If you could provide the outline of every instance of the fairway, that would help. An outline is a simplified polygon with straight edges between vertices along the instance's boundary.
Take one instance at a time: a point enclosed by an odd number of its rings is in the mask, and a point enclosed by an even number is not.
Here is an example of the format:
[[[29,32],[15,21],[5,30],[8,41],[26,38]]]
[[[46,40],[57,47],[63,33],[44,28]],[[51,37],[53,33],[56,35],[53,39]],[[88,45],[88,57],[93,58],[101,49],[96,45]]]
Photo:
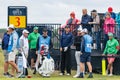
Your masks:
[[[59,76],[59,71],[55,71],[51,76],[50,78],[44,78],[39,75],[40,74],[33,75],[31,71],[29,69],[29,74],[32,75],[32,78],[7,78],[3,76],[3,65],[4,59],[2,51],[0,49],[0,54],[1,58],[0,63],[0,80],[120,80],[120,76],[118,75],[110,76],[112,77],[107,76],[103,76],[100,74],[94,74],[96,73],[93,74],[94,78],[89,79],[87,78],[88,74],[85,75],[85,78],[80,79],[82,78],[74,78],[72,77],[75,73],[74,69],[73,71],[72,69],[72,75],[70,76],[65,75],[63,76]]]

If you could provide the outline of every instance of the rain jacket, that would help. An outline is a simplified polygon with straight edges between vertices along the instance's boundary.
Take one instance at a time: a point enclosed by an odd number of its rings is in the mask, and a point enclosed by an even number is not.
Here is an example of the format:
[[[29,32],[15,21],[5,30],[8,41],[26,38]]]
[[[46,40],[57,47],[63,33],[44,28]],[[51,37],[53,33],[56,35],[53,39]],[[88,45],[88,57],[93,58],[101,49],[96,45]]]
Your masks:
[[[119,44],[117,40],[113,38],[113,39],[107,41],[107,43],[105,49],[103,53],[106,54],[117,54],[118,50],[117,48],[119,45]]]
[[[107,33],[109,32],[115,33],[114,26],[115,28],[115,20],[112,18],[106,18],[104,22],[104,24],[103,29],[105,34],[109,34]]]

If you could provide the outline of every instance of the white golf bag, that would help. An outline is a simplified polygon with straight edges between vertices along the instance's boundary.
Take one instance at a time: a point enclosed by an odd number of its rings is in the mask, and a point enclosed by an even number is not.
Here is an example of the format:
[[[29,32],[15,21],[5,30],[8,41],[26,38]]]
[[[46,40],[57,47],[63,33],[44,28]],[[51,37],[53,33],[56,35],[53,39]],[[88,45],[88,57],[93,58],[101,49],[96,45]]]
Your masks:
[[[38,56],[36,64],[36,68],[37,72],[43,76],[51,76],[49,75],[53,73],[55,69],[54,70],[55,65],[54,67],[54,62],[53,58],[52,58],[46,49],[47,49],[49,48],[44,48],[42,55],[41,53],[39,54],[38,55]],[[40,51],[42,52],[42,50]],[[45,52],[47,51],[47,53]]]

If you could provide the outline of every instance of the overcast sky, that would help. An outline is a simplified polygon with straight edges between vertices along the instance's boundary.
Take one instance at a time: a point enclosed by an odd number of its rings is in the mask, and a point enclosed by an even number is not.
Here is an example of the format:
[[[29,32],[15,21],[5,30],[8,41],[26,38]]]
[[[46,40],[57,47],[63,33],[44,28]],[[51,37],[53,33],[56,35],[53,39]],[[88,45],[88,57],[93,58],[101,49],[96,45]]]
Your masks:
[[[114,11],[115,13],[116,11],[116,13],[120,11],[120,0],[0,0],[0,28],[7,27],[8,15],[7,10],[8,6],[27,6],[28,10],[28,19],[27,17],[28,21],[26,22],[31,23],[58,23],[65,24],[66,21],[69,17],[69,15],[71,11],[75,11],[77,19],[81,19],[82,12],[80,11],[84,8],[88,9],[88,13],[89,12],[94,9],[96,9],[99,13],[104,12],[106,12],[108,7],[110,6],[113,7]]]

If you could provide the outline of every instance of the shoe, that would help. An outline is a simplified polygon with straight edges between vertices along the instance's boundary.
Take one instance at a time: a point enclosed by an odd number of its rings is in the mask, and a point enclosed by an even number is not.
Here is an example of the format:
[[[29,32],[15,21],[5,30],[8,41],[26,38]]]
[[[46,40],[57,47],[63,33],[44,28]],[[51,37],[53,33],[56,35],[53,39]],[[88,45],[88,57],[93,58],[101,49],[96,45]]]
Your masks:
[[[79,75],[79,76],[75,78],[84,78],[84,76],[82,76]]]
[[[76,78],[84,78],[84,74],[83,73],[79,73],[81,74]]]
[[[87,77],[89,78],[93,78],[93,75],[91,74]]]
[[[12,75],[8,72],[3,74],[6,78],[7,77],[11,78],[15,76],[13,75]]]
[[[25,78],[25,75],[22,74],[22,75],[17,78]]]
[[[16,77],[19,78],[23,75],[23,72],[17,72]]]
[[[73,76],[73,78],[77,78],[79,75],[78,76],[77,74]]]
[[[108,76],[113,76],[113,74],[109,74]]]
[[[11,75],[10,73],[9,78],[14,78],[14,75]]]
[[[68,76],[72,74],[68,73],[66,75]]]
[[[9,77],[10,74],[7,72],[2,74],[6,77]]]
[[[61,76],[65,74],[63,73],[58,74]]]

